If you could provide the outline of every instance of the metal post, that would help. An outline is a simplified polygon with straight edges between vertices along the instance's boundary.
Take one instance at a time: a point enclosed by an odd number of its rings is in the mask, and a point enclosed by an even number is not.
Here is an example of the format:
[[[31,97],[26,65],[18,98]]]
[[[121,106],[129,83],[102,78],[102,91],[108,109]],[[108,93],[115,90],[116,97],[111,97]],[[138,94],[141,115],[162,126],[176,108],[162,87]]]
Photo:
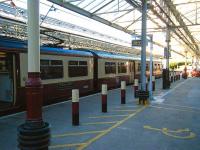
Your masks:
[[[167,27],[166,38],[167,45],[167,49],[166,62],[166,69],[169,69],[169,60],[170,46],[170,31],[169,27]]]
[[[150,100],[153,100],[152,86],[152,82],[153,68],[152,69],[153,62],[153,58],[152,54],[153,48],[153,35],[150,35],[150,43],[151,41],[150,50],[150,77],[149,90],[149,95],[150,93],[149,97],[150,95]]]
[[[146,41],[147,43],[146,34],[146,30],[147,14],[147,0],[142,0],[142,40],[141,57],[141,72],[140,76],[141,86],[140,91],[138,92],[139,102],[140,105],[142,101],[144,103],[142,104],[147,104],[148,100],[149,94],[146,88]]]
[[[142,0],[142,42],[141,57],[141,73],[140,77],[141,81],[141,89],[142,91],[146,91],[146,28],[147,16],[146,12],[147,14],[147,0]]]
[[[40,41],[39,20],[39,0],[29,0],[27,1],[28,5],[28,79],[26,82],[26,91],[27,111],[26,122],[18,127],[18,140],[19,144],[18,145],[21,150],[28,149],[48,149],[48,147],[50,139],[50,133],[49,124],[45,122],[43,122],[42,115],[42,108],[43,98],[42,93],[43,87],[41,82],[40,73]]]

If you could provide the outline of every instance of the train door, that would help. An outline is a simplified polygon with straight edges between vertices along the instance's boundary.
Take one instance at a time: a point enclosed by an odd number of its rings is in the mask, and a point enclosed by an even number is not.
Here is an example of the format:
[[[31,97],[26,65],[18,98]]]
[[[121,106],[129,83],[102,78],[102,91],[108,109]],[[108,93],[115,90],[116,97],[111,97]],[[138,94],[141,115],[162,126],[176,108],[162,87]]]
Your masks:
[[[134,65],[135,67],[134,62],[135,61],[130,61],[130,66],[129,64],[130,70],[129,68],[130,72],[130,81],[128,82],[133,83],[134,83],[134,71],[135,73],[134,69],[135,71]]]
[[[15,55],[10,53],[8,53],[0,52],[0,111],[7,109],[15,104],[16,96],[15,97],[16,90],[15,85],[16,80],[15,79]]]

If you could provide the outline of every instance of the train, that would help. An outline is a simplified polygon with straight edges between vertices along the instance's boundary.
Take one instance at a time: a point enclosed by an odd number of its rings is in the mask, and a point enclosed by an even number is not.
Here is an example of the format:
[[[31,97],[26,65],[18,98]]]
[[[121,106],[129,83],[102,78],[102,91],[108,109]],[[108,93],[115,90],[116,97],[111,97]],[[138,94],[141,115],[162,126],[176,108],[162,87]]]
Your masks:
[[[109,89],[111,89],[119,87],[122,80],[129,84],[133,84],[135,78],[138,78],[140,74],[140,58],[130,55],[90,49],[70,49],[55,47],[41,46],[40,50],[41,54],[40,59],[40,64],[41,78],[43,86],[43,104],[46,105],[66,100],[70,98],[72,89],[79,89],[81,95],[86,95],[92,93],[99,92],[102,84],[107,84]],[[5,115],[23,110],[26,108],[25,91],[25,82],[27,79],[28,66],[27,49],[27,42],[16,39],[4,37],[0,37],[0,115]],[[162,71],[162,64],[158,59],[153,62],[154,75],[158,78],[161,77]],[[146,63],[147,74],[148,76],[149,68],[149,62]]]

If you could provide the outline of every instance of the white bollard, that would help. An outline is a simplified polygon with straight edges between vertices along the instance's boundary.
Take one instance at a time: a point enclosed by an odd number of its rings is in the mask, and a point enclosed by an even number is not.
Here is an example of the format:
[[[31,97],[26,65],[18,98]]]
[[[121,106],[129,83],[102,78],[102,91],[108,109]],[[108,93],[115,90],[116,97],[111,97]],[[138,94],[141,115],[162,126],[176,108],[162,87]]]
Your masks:
[[[79,90],[77,89],[73,89],[72,92],[72,124],[75,125],[79,125]]]
[[[107,84],[102,84],[102,112],[107,112]]]
[[[126,95],[126,81],[121,81],[121,104],[125,104],[126,102],[125,103]]]

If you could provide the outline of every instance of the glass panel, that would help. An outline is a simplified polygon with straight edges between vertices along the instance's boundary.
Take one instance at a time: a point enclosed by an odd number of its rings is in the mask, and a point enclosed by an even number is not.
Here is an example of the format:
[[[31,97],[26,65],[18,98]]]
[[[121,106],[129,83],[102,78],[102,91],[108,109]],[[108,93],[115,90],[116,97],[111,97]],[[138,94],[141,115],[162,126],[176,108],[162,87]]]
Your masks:
[[[78,61],[70,61],[69,60],[68,65],[78,65]]]
[[[68,73],[69,77],[76,77],[87,76],[88,74],[88,67],[86,66],[68,66]]]
[[[49,60],[42,60],[44,59],[40,60],[40,65],[43,66],[48,66],[49,64]]]
[[[114,62],[105,62],[105,73],[108,74],[116,74],[116,63]]]
[[[79,61],[79,65],[87,66],[87,61]]]
[[[62,60],[51,60],[51,65],[63,65],[63,64]]]

